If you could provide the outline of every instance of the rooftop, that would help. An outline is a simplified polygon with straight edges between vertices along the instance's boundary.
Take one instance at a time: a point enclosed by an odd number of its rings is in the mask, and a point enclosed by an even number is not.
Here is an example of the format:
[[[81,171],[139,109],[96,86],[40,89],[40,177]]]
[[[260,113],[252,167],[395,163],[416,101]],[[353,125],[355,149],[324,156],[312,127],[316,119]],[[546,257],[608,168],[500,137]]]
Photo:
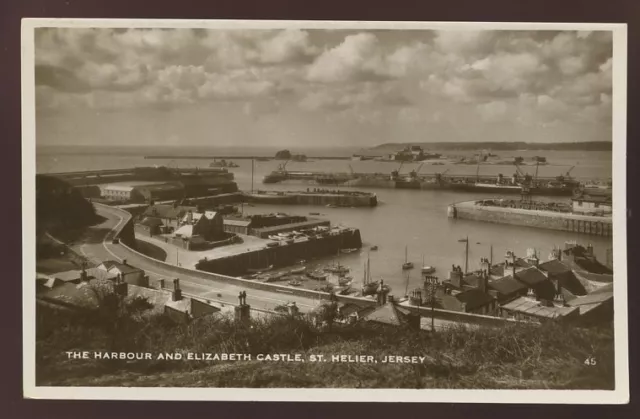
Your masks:
[[[569,307],[553,305],[547,306],[540,302],[534,299],[526,297],[521,297],[501,306],[503,308],[507,310],[522,313],[533,316],[552,319],[562,317],[572,313],[579,309],[576,307]]]
[[[494,280],[488,282],[488,287],[494,290],[503,295],[510,295],[518,292],[523,290],[527,288],[522,282],[516,280],[510,275],[509,275],[502,278]]]
[[[572,271],[566,264],[565,264],[559,260],[554,259],[549,261],[542,263],[538,266],[538,268],[549,273],[554,274],[559,274]]]
[[[398,311],[394,304],[388,303],[378,307],[373,311],[363,316],[364,320],[369,321],[396,326],[400,326],[404,324],[406,317],[404,313]]]
[[[156,217],[166,219],[175,219],[183,216],[189,210],[195,211],[198,209],[195,207],[181,206],[177,206],[169,204],[156,204],[150,206],[144,211],[143,215],[146,216]]]
[[[530,286],[534,286],[541,283],[546,281],[547,278],[541,271],[534,267],[520,271],[516,273],[515,277],[519,280]]]
[[[455,296],[460,302],[466,304],[467,309],[472,310],[490,304],[494,299],[492,296],[476,288],[464,291],[457,294]]]
[[[110,260],[102,262],[100,266],[104,266],[107,271],[112,271],[110,270],[114,268],[118,269],[121,273],[125,274],[135,272],[143,272],[143,270],[134,266],[133,266],[116,261]]]
[[[137,223],[138,224],[149,227],[156,227],[162,225],[163,223],[160,218],[152,217],[145,217],[143,220]]]

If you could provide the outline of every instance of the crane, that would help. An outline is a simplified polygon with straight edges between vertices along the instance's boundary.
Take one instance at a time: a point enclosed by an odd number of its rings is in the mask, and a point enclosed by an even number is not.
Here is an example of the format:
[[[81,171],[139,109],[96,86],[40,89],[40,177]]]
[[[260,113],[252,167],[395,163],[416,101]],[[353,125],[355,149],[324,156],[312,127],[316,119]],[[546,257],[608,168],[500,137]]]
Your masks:
[[[411,171],[410,175],[412,178],[416,178],[418,176],[418,172],[420,171],[424,164],[425,163],[421,163],[418,167],[418,168]]]
[[[286,166],[289,162],[289,160],[284,161],[286,162],[280,164],[279,166],[279,170],[282,171],[286,171]]]

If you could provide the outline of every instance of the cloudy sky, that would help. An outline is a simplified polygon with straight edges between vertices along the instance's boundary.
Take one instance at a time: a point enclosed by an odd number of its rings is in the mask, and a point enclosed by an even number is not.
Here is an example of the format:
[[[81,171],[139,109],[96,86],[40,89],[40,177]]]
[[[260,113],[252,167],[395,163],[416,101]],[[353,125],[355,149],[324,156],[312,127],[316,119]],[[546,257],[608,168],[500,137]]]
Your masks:
[[[415,31],[273,30],[107,29],[36,29],[36,108],[38,146],[61,144],[273,146],[370,146],[387,142],[474,141],[526,141],[530,142],[611,140],[611,95],[612,39],[609,32],[505,31]]]

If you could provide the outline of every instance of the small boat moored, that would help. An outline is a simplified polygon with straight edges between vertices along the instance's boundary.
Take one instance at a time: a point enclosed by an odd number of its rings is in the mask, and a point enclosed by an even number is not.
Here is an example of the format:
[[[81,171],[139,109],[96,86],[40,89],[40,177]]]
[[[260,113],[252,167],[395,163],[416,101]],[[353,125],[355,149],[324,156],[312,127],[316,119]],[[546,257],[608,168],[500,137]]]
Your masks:
[[[428,266],[422,266],[421,272],[425,274],[430,274],[435,272],[436,271],[435,267],[426,265]]]

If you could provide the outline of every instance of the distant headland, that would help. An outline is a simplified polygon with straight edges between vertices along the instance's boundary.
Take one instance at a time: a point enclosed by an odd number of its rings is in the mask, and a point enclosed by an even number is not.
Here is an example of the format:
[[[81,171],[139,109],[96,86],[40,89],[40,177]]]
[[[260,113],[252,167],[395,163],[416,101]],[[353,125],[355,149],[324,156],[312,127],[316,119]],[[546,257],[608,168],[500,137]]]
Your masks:
[[[424,149],[445,150],[476,150],[480,149],[503,150],[552,150],[575,151],[612,151],[612,142],[608,141],[602,141],[590,142],[586,141],[584,142],[555,142],[539,143],[517,142],[427,142],[417,143],[413,142],[409,143],[385,143],[371,148],[371,150],[393,150],[409,146],[419,146]]]

